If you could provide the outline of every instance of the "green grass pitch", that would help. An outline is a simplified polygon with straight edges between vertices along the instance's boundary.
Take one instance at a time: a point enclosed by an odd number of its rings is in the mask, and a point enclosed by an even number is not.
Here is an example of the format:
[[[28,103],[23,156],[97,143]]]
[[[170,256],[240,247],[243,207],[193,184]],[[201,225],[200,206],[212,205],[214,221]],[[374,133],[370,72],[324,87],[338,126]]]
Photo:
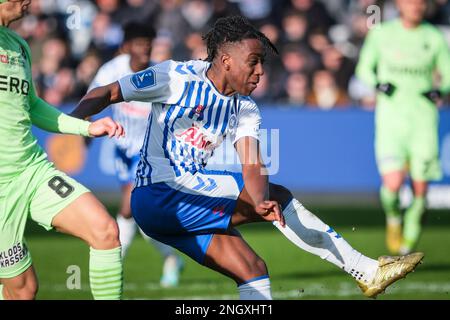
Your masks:
[[[334,266],[297,248],[287,240],[270,224],[256,224],[239,228],[245,238],[256,251],[266,261],[270,274],[274,299],[366,299],[361,293],[354,280]],[[124,268],[124,299],[238,299],[235,283],[223,276],[205,268],[184,256],[185,266],[179,287],[165,290],[158,285],[161,272],[162,259],[154,248],[137,235],[126,258]],[[88,247],[80,240],[53,232],[44,232],[30,221],[26,234],[27,241],[30,248],[40,284],[38,299],[91,299],[88,282]],[[405,279],[401,280],[387,289],[386,293],[377,299],[450,299],[450,257],[449,253],[450,233],[450,210],[429,211],[420,245],[418,250],[425,252],[424,263]],[[387,253],[384,246],[384,219],[381,210],[377,208],[344,209],[320,208],[309,208],[350,242],[354,248],[371,257],[376,257]],[[80,288],[68,289],[67,283],[76,284],[68,271],[70,266],[79,267],[81,277]],[[116,212],[114,206],[109,206],[110,212]]]

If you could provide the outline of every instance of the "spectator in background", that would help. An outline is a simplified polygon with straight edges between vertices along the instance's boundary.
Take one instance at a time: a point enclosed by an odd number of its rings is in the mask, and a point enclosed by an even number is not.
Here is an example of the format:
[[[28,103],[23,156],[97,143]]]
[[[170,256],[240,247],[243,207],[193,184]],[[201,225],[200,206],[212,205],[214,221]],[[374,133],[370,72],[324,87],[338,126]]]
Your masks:
[[[314,71],[317,64],[310,52],[305,46],[300,46],[296,44],[289,44],[282,47],[281,54],[281,67],[276,64],[267,67],[271,69],[271,91],[273,92],[273,96],[277,99],[283,97],[286,83],[290,74],[299,72],[309,75]]]
[[[102,62],[101,58],[94,52],[89,52],[81,61],[78,65],[75,71],[76,77],[76,82],[74,91],[74,95],[79,101],[79,97],[84,95],[87,91],[89,86]]]
[[[281,55],[282,61],[284,68],[287,73],[300,72],[310,72],[314,70],[314,63],[310,53],[305,47],[293,44],[290,44],[283,47]]]
[[[95,18],[93,22],[92,29],[92,44],[94,48],[98,51],[103,60],[107,60],[111,59],[119,48],[121,42],[123,38],[123,36],[120,24],[113,22],[112,18],[107,14],[101,11]]]
[[[312,31],[319,29],[328,32],[329,28],[335,23],[335,20],[331,17],[326,8],[321,2],[313,0],[291,0],[291,7],[296,10],[304,14],[304,16],[308,19],[308,23]]]
[[[109,16],[113,24],[120,24],[122,21],[122,14],[121,1],[119,0],[95,0],[101,14],[103,14]]]
[[[355,63],[349,59],[344,56],[335,46],[329,46],[322,51],[321,56],[321,61],[324,68],[332,72],[336,80],[337,84],[341,90],[347,90],[350,79],[354,73],[355,69]]]
[[[220,18],[228,16],[235,15],[240,13],[240,8],[239,10],[238,4],[232,2],[228,0],[211,0],[213,7],[213,14],[211,18],[211,21],[215,21]]]
[[[64,100],[64,97],[60,97],[60,94],[56,95],[55,91],[51,96],[54,98],[47,97],[47,91],[51,91],[53,86],[55,86],[57,73],[63,66],[67,66],[70,64],[67,57],[70,57],[67,44],[63,39],[55,38],[45,40],[42,46],[42,52],[40,53],[41,59],[37,68],[36,82],[36,84],[38,91],[45,99],[48,98],[50,103],[57,106]],[[57,95],[59,98],[55,99]]]
[[[183,58],[179,58],[182,60],[193,59],[195,60],[200,59],[205,59],[207,56],[206,47],[203,42],[201,33],[197,32],[193,32],[189,34],[188,34],[184,40],[184,44],[187,50],[185,52],[183,56]]]
[[[133,21],[138,22],[145,23],[149,25],[149,27],[152,26],[157,14],[158,6],[158,1],[138,0],[126,0],[125,6],[121,11],[122,15],[120,19],[122,25],[125,25]]]
[[[306,106],[307,102],[309,86],[308,76],[304,73],[300,72],[296,72],[289,74],[286,81],[285,88],[279,100],[280,103],[286,104],[295,107],[302,107]]]
[[[327,33],[322,30],[318,29],[314,30],[313,30],[309,33],[307,41],[308,41],[308,46],[313,50],[315,54],[320,56],[324,50],[330,46],[331,45],[331,41],[328,36]]]
[[[153,40],[152,44],[152,48],[151,57],[150,59],[152,64],[156,64],[166,60],[168,60],[172,58],[172,47],[173,45],[171,39],[166,37],[158,37]]]
[[[165,36],[171,38],[173,42],[176,52],[178,48],[182,44],[185,37],[190,30],[188,22],[185,19],[181,11],[182,0],[160,0],[160,4],[158,13],[155,22],[157,34],[159,36]]]
[[[337,84],[333,74],[331,71],[325,69],[321,69],[314,72],[312,80],[312,89],[307,99],[307,104],[322,109],[326,110],[334,108],[342,108],[348,105],[350,101],[345,91],[340,89]]]
[[[205,29],[208,25],[213,14],[213,8],[212,4],[208,1],[204,0],[185,0],[181,8],[181,12],[184,18],[189,25],[192,31],[197,31]]]
[[[234,1],[237,2],[241,13],[256,24],[258,24],[262,21],[271,17],[273,6],[274,1],[270,0],[238,0]]]
[[[306,17],[303,13],[296,11],[287,11],[282,19],[282,25],[283,35],[282,39],[283,43],[292,43],[301,44],[305,45],[307,43],[308,21]]]
[[[61,69],[55,74],[54,78],[53,85],[45,90],[43,97],[47,102],[53,105],[60,106],[64,104],[77,101],[77,97],[73,97],[75,86],[75,82],[74,73],[72,69],[66,67]]]
[[[427,13],[427,20],[432,23],[434,24],[450,26],[450,1],[446,0],[435,0],[430,3],[428,12]]]

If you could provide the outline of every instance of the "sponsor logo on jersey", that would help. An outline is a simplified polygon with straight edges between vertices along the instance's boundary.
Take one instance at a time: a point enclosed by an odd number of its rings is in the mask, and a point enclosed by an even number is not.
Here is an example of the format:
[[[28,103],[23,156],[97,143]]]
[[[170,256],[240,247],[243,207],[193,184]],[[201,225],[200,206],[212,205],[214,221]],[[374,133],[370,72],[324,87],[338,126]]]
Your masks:
[[[23,260],[27,255],[28,251],[27,247],[19,242],[10,248],[3,251],[0,251],[0,268],[4,268],[13,266]]]
[[[206,150],[212,143],[200,129],[195,125],[193,125],[193,126],[182,132],[174,135],[181,141],[200,149]]]
[[[0,57],[0,62],[4,64],[9,64],[9,59],[7,55],[1,54]]]
[[[17,77],[12,76],[0,75],[0,91],[5,91],[21,95],[27,96],[29,93],[30,87],[30,83],[26,80],[17,78]]]
[[[134,87],[139,90],[149,88],[156,85],[156,78],[155,71],[151,69],[148,69],[135,74],[131,77],[131,82]]]
[[[205,108],[203,105],[198,105],[195,110],[195,114],[197,115],[201,115],[201,114]]]
[[[26,65],[26,57],[22,51],[24,49],[21,49],[21,54],[20,56],[16,55],[12,55],[6,52],[7,53],[4,53],[0,54],[0,63],[14,66],[18,66],[25,67]]]

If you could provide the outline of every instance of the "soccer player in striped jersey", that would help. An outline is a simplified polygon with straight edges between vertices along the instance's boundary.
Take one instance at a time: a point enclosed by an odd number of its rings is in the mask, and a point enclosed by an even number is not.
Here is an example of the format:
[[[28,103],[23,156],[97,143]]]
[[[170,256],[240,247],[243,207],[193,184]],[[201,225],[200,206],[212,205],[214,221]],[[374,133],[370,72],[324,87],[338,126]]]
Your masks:
[[[131,215],[130,200],[133,183],[139,159],[139,151],[142,146],[152,103],[131,101],[123,102],[112,105],[112,118],[122,125],[127,134],[123,139],[114,140],[115,148],[114,163],[118,179],[121,184],[122,196],[120,210],[117,215],[117,219],[122,249],[122,258],[124,258],[136,232],[136,224]],[[145,69],[150,66],[151,45],[155,35],[153,28],[145,24],[131,22],[124,27],[124,42],[122,46],[123,53],[103,65],[98,71],[90,86],[89,90],[116,81],[125,76]],[[151,242],[164,258],[163,272],[160,282],[163,287],[172,287],[178,285],[180,272],[183,263],[180,257],[176,254],[174,249],[147,236],[140,230],[145,240]]]
[[[31,54],[28,44],[8,27],[10,23],[23,17],[31,1],[14,1],[0,0],[0,111],[2,115],[0,119],[0,215],[0,299],[34,299],[38,286],[31,256],[24,238],[25,227],[28,216],[47,230],[54,229],[80,238],[90,245],[89,275],[92,293],[95,299],[120,299],[122,292],[122,268],[121,251],[117,225],[100,202],[84,186],[57,169],[47,159],[46,153],[37,143],[37,139],[32,135],[31,124],[47,131],[95,137],[107,135],[119,137],[123,135],[123,128],[109,118],[103,118],[93,123],[67,116],[48,104],[37,96],[33,84],[31,70]]]
[[[99,112],[112,103],[135,100],[152,102],[152,112],[145,137],[131,201],[133,217],[145,233],[180,250],[199,263],[223,274],[236,281],[241,299],[271,299],[270,281],[266,264],[242,238],[236,227],[245,223],[270,221],[295,245],[332,263],[355,278],[366,296],[375,297],[389,285],[413,270],[423,257],[422,252],[400,257],[380,257],[378,261],[365,256],[351,247],[340,235],[301,205],[286,187],[269,183],[259,151],[259,135],[261,119],[257,106],[249,96],[256,87],[263,73],[263,65],[267,51],[277,52],[266,36],[257,30],[243,17],[231,16],[217,20],[212,30],[205,35],[208,53],[208,60],[183,62],[167,61],[132,75],[127,76],[114,83],[90,91],[81,101],[73,113],[83,118]],[[206,162],[227,134],[231,138],[242,163],[242,173],[205,170]]]

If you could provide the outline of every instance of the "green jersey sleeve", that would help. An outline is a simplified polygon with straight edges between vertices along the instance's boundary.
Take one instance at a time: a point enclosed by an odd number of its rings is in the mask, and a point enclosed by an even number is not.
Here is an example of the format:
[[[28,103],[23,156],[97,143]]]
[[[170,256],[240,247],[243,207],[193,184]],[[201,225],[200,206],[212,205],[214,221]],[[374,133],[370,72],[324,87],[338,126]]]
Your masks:
[[[73,134],[85,136],[89,136],[88,128],[90,124],[90,122],[78,119],[67,115],[61,112],[41,99],[35,96],[35,98],[30,103],[30,117],[32,124],[46,131],[58,133]]]
[[[82,120],[66,115],[37,96],[33,85],[31,83],[29,93],[30,119],[32,124],[46,131],[58,133],[73,134],[87,136],[89,136],[88,128],[90,124],[90,122]],[[24,40],[22,44],[25,49],[31,69],[31,53],[28,45]]]
[[[441,77],[441,81],[440,88],[441,91],[446,94],[450,93],[450,50],[448,45],[444,37],[440,34],[438,42],[438,47],[436,61],[436,67]]]
[[[356,76],[365,83],[375,88],[377,81],[376,69],[378,62],[379,53],[377,39],[377,27],[374,28],[370,30],[365,40],[362,48],[360,54],[359,60],[356,69]]]

